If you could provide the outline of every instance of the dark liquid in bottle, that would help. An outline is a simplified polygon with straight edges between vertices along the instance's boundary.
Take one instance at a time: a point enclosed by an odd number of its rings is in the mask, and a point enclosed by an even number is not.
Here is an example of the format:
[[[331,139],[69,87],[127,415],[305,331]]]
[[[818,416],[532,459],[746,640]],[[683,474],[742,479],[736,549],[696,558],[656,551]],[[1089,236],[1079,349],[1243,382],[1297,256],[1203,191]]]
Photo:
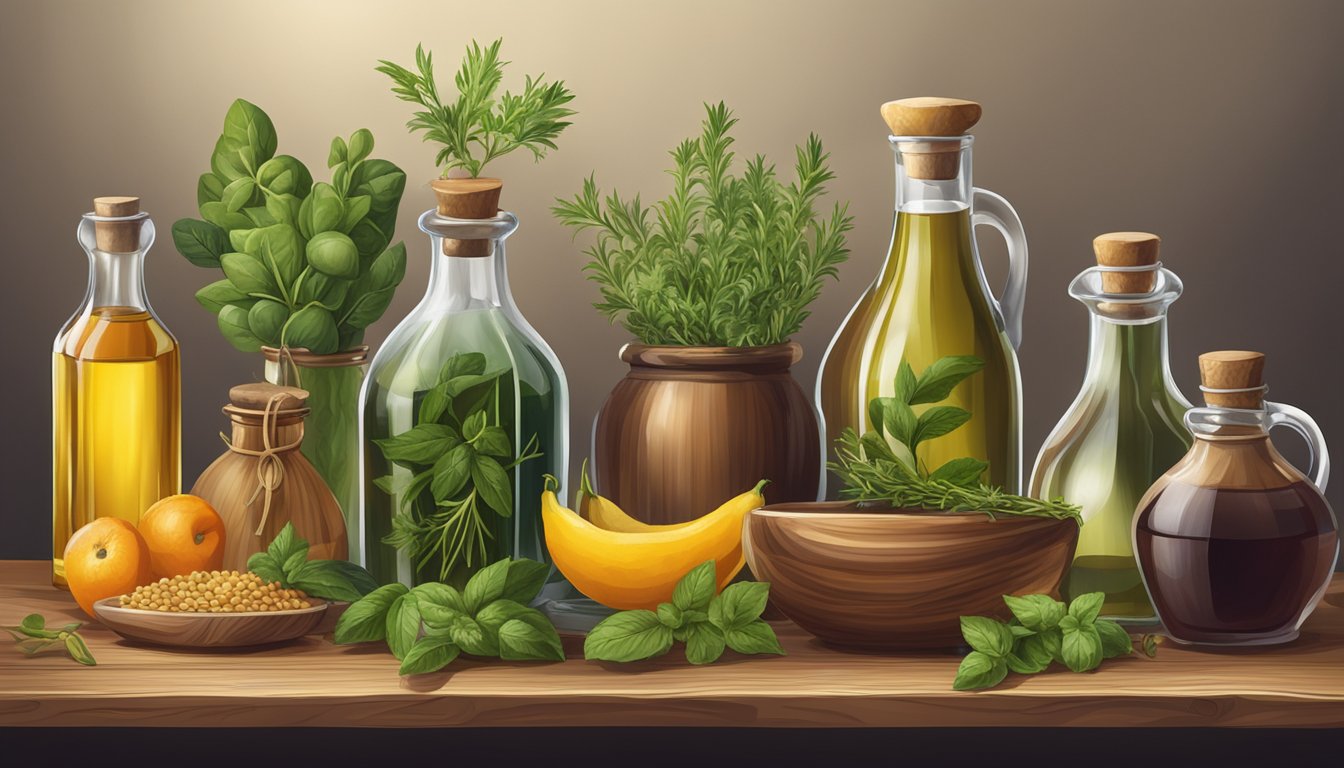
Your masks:
[[[1303,616],[1314,604],[1330,577],[1339,544],[1330,509],[1313,486],[1300,482],[1274,490],[1228,490],[1172,483],[1141,511],[1136,522],[1136,544],[1146,583],[1162,621],[1174,639],[1197,643],[1274,643],[1292,639]]]

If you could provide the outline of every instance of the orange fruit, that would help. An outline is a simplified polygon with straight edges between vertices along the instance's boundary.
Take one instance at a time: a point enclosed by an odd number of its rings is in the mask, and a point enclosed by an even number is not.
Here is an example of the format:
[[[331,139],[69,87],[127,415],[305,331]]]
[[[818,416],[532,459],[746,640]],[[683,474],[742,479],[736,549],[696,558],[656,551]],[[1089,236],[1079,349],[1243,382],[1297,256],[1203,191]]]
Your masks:
[[[210,504],[200,497],[187,494],[179,494],[166,497],[152,505],[141,517],[138,528],[148,547],[151,570],[155,578],[169,578],[198,571],[220,570],[223,563],[225,540],[225,526],[223,520]]]
[[[102,599],[127,593],[153,580],[150,565],[149,551],[144,539],[132,524],[118,517],[98,518],[76,531],[68,542],[63,555],[67,584],[76,601],[85,612],[93,616],[93,603]]]

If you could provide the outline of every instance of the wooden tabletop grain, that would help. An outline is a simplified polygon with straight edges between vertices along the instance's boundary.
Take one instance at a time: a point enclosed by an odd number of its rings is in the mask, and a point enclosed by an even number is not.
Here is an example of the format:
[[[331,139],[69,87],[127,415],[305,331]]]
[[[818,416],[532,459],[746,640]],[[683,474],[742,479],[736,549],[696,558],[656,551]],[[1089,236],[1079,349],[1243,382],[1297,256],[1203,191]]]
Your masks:
[[[11,647],[0,648],[0,726],[349,726],[382,727],[524,726],[612,726],[921,727],[925,726],[1344,727],[1344,581],[1338,578],[1296,642],[1269,650],[1198,651],[1166,643],[1154,659],[1135,657],[1109,662],[1093,674],[1073,674],[1059,668],[1031,678],[1012,677],[1001,687],[987,692],[957,693],[949,687],[960,659],[954,653],[888,656],[846,654],[827,649],[789,623],[775,625],[789,656],[764,658],[728,655],[715,666],[692,667],[675,651],[665,660],[623,665],[582,661],[578,641],[566,643],[571,657],[563,663],[533,664],[460,660],[441,673],[401,679],[397,661],[382,648],[333,646],[328,637],[311,637],[287,645],[243,652],[193,653],[134,645],[93,624],[82,630],[99,666],[86,668],[55,652],[30,658]],[[0,560],[0,624],[12,625],[31,612],[45,613],[49,624],[85,619],[69,595],[48,585],[48,563]]]

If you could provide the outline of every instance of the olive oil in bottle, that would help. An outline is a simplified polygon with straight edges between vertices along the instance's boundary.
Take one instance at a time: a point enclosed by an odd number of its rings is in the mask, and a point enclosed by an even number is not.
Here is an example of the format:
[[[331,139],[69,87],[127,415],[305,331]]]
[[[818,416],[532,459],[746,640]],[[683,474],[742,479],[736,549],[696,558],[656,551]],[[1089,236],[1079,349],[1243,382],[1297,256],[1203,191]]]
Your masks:
[[[143,281],[143,259],[154,239],[154,228],[136,198],[115,197],[95,199],[95,213],[84,216],[78,236],[90,259],[89,287],[83,304],[57,336],[53,353],[53,584],[65,586],[63,551],[72,533],[97,517],[118,517],[134,523],[153,502],[180,490],[179,359],[177,342],[155,316],[146,299]]]

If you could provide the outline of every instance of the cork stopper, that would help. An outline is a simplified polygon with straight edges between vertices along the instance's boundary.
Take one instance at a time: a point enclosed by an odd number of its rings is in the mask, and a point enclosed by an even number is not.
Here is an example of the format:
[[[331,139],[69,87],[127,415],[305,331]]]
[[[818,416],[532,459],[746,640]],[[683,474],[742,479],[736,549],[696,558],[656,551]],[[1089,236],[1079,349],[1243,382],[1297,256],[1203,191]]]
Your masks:
[[[1157,264],[1161,238],[1154,234],[1143,232],[1113,232],[1100,235],[1094,239],[1093,246],[1098,265],[1104,267],[1129,267],[1152,266]],[[1157,269],[1128,272],[1103,272],[1101,276],[1102,289],[1105,293],[1122,294],[1144,294],[1152,292],[1156,285]]]
[[[963,135],[978,122],[982,114],[982,108],[978,103],[960,99],[936,97],[915,97],[888,102],[882,105],[881,113],[893,136],[935,137],[940,136],[954,137]],[[911,178],[929,180],[954,180],[958,174],[961,141],[942,142],[901,142],[900,149],[907,174]]]
[[[142,220],[122,222],[94,222],[96,246],[99,250],[111,253],[132,253],[139,250]],[[121,196],[107,196],[94,198],[94,215],[104,217],[129,217],[140,213],[140,201],[139,197]]]
[[[437,213],[442,216],[461,219],[491,219],[499,213],[498,205],[502,187],[502,180],[493,178],[436,179],[431,185],[436,197]],[[443,251],[445,255],[459,257],[480,257],[490,254],[490,240],[459,240],[444,238]]]
[[[255,411],[265,411],[273,396],[281,395],[278,406],[281,412],[305,408],[310,392],[299,388],[262,383],[249,383],[232,387],[229,392],[230,403],[237,408]]]
[[[1213,407],[1258,409],[1263,407],[1263,378],[1264,354],[1252,351],[1217,351],[1202,354],[1199,358],[1202,388],[1206,405]]]

